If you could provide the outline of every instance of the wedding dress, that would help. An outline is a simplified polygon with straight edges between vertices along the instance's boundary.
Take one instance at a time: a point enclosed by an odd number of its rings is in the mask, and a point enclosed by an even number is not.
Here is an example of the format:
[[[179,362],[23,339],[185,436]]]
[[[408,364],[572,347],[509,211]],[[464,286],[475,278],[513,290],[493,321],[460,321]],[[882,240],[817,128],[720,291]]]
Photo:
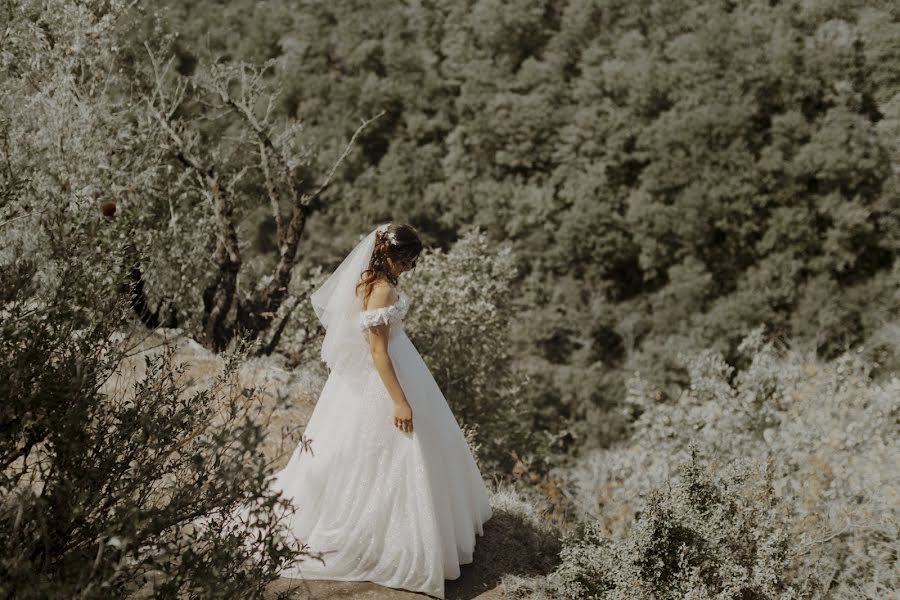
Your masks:
[[[291,578],[366,581],[444,598],[444,579],[458,579],[461,565],[472,562],[476,535],[483,535],[483,525],[492,515],[488,492],[464,435],[426,364],[404,330],[403,320],[411,303],[408,294],[392,286],[394,304],[363,311],[361,301],[354,311],[356,334],[362,352],[341,352],[331,355],[331,370],[303,435],[311,440],[311,452],[299,444],[286,467],[275,475],[274,487],[290,499],[297,509],[289,522],[291,531],[314,552],[322,552],[325,564],[309,558],[281,575]],[[368,351],[367,327],[389,324],[388,354],[413,413],[413,431],[404,433],[393,424],[393,402]]]

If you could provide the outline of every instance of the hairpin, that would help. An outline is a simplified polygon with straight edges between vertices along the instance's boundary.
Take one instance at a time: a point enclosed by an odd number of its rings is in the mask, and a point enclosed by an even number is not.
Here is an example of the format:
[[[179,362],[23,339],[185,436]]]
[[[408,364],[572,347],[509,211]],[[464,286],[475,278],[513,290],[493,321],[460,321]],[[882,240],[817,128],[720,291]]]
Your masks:
[[[388,230],[389,224],[384,224],[379,226],[377,230],[381,238],[386,241],[392,245],[396,243],[396,238],[394,232],[389,232]]]

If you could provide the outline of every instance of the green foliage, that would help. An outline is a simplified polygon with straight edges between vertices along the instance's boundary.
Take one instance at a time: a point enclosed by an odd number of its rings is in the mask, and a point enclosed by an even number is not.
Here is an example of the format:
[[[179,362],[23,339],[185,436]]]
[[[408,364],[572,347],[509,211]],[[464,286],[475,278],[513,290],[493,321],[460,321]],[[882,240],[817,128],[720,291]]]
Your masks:
[[[327,232],[339,228],[360,231],[384,217],[411,222],[436,246],[449,247],[465,226],[480,226],[495,242],[510,241],[517,258],[521,296],[535,299],[512,354],[532,370],[541,395],[573,422],[586,419],[608,425],[578,434],[604,444],[622,433],[621,423],[607,419],[631,372],[639,370],[671,396],[686,379],[676,352],[714,347],[732,361],[741,338],[760,323],[782,338],[809,342],[823,358],[833,358],[877,333],[900,311],[893,293],[900,236],[897,163],[898,79],[892,66],[900,59],[900,16],[892,3],[733,3],[648,0],[644,2],[499,2],[327,4],[303,2],[273,25],[239,1],[221,18],[214,3],[172,1],[173,11],[190,16],[185,28],[209,27],[215,43],[252,58],[265,46],[277,54],[273,75],[286,87],[280,110],[303,121],[311,138],[327,140],[346,135],[346,114],[364,117],[383,107],[390,114],[361,139],[363,150],[333,188],[340,191],[310,223],[314,239],[331,248]],[[241,11],[277,42],[253,45],[228,33],[228,22]],[[567,304],[562,315],[543,289],[564,289]],[[321,160],[329,160],[339,149],[323,142]],[[311,244],[311,262],[329,251]]]
[[[188,395],[182,366],[173,363],[171,350],[145,364],[145,376],[125,386],[118,365],[131,349],[128,273],[139,247],[152,284],[197,285],[198,272],[183,268],[186,263],[202,266],[211,210],[178,199],[177,180],[161,159],[166,147],[135,104],[144,90],[140,70],[148,67],[146,49],[131,37],[130,27],[144,23],[141,13],[122,2],[80,3],[4,3],[4,29],[0,54],[0,217],[3,241],[0,251],[0,396],[0,540],[2,559],[1,594],[16,598],[121,597],[142,589],[160,597],[259,597],[281,568],[294,562],[301,550],[272,517],[288,508],[283,499],[266,491],[271,468],[260,448],[265,425],[252,418],[259,394],[236,384],[235,371],[241,357],[234,355],[211,387]],[[97,209],[104,200],[116,200],[119,218],[109,221]],[[232,509],[245,504],[257,525],[250,527],[249,518],[232,520]],[[178,215],[192,221],[193,238],[177,222]],[[150,256],[175,257],[156,264]]]
[[[781,514],[782,509],[766,477],[765,469],[751,463],[734,463],[714,474],[708,465],[701,464],[695,452],[672,483],[651,492],[636,524],[625,538],[616,540],[607,539],[596,522],[589,522],[580,536],[569,541],[561,553],[562,565],[556,574],[561,597],[573,599],[646,600],[735,598],[776,599],[788,600],[799,596],[785,581],[789,558],[788,537]]]
[[[273,469],[261,449],[266,425],[254,419],[259,393],[239,386],[235,373],[242,357],[233,354],[211,387],[187,394],[183,365],[173,363],[173,349],[145,362],[145,373],[131,384],[121,385],[120,361],[131,349],[126,306],[114,286],[122,255],[90,247],[93,219],[63,221],[51,214],[37,234],[49,242],[51,258],[38,267],[29,260],[0,263],[4,283],[0,298],[0,443],[0,588],[4,596],[20,598],[122,597],[149,585],[156,597],[261,598],[268,583],[303,553],[275,517],[291,507],[283,498],[266,487]],[[234,519],[231,512],[241,505],[249,508],[244,518]]]
[[[496,247],[482,231],[472,230],[463,235],[448,253],[437,250],[425,253],[405,285],[415,301],[406,320],[408,333],[425,360],[460,423],[477,428],[481,462],[489,473],[501,466],[505,470],[514,462],[510,451],[542,453],[547,440],[534,432],[535,399],[526,392],[528,381],[514,368],[509,351],[509,330],[517,321],[510,298],[514,293],[511,283],[516,275],[514,257],[507,246]]]
[[[858,599],[886,597],[900,585],[896,568],[896,540],[900,535],[900,513],[895,499],[900,492],[900,482],[885,469],[900,460],[900,437],[897,425],[900,412],[900,381],[895,377],[883,383],[873,380],[870,366],[860,353],[847,353],[827,363],[799,350],[779,350],[756,329],[739,344],[742,368],[735,369],[715,350],[683,355],[681,361],[689,382],[677,398],[661,403],[655,388],[637,373],[629,382],[627,405],[635,417],[630,440],[610,448],[585,453],[570,472],[558,474],[573,489],[578,514],[614,543],[637,539],[654,494],[689,455],[691,445],[725,467],[743,459],[768,466],[773,501],[783,509],[776,522],[761,512],[754,519],[787,535],[788,561],[773,571],[777,579],[788,583],[800,592],[817,597]],[[740,511],[716,524],[724,533],[744,522]],[[590,567],[583,560],[573,576]],[[606,550],[598,548],[590,552],[607,557]]]
[[[152,302],[177,301],[184,317],[199,317],[200,288],[207,274],[213,216],[207,206],[180,195],[178,189],[188,183],[176,176],[167,160],[164,134],[151,120],[144,103],[144,92],[149,93],[147,51],[129,28],[146,22],[152,33],[152,21],[137,8],[127,8],[125,2],[45,3],[26,1],[10,12],[4,50],[0,55],[0,131],[3,171],[0,177],[13,192],[0,197],[5,218],[4,241],[21,241],[23,251],[41,265],[47,248],[42,237],[33,235],[35,224],[43,213],[63,212],[96,222],[90,243],[114,252],[128,249],[142,262]],[[116,203],[116,217],[100,222],[99,207],[106,200]],[[157,43],[164,46],[168,41],[160,36]]]
[[[282,307],[297,258],[299,242],[312,205],[332,175],[315,176],[309,168],[312,151],[299,123],[275,112],[279,87],[271,79],[272,62],[248,63],[209,53],[194,57],[190,70],[177,62],[178,35],[161,31],[158,13],[151,15],[134,3],[92,1],[77,5],[56,0],[49,3],[23,2],[17,10],[4,6],[11,20],[0,60],[0,107],[5,115],[0,119],[1,189],[6,239],[27,241],[37,211],[63,207],[89,212],[111,205],[114,214],[104,208],[107,227],[97,232],[127,248],[149,305],[174,309],[180,326],[208,347],[220,351],[237,337],[268,338],[273,316]],[[257,250],[244,257],[246,227],[272,226]],[[144,29],[142,38],[134,36],[130,24]],[[41,246],[33,242],[28,249],[40,256]],[[268,213],[268,220],[258,221],[261,210]]]
[[[534,374],[532,385],[576,429],[580,420],[602,425],[574,433],[587,442],[606,443],[624,431],[619,418],[609,419],[630,373],[638,369],[671,396],[686,379],[675,350],[718,349],[732,362],[741,337],[761,322],[782,338],[809,342],[823,358],[831,358],[879,333],[899,310],[894,293],[900,237],[897,163],[898,79],[891,66],[900,59],[898,12],[891,3],[811,3],[613,2],[600,7],[590,2],[349,3],[300,2],[293,5],[170,1],[156,19],[132,19],[177,55],[174,70],[196,85],[178,118],[197,127],[196,117],[211,118],[192,140],[201,156],[220,156],[229,174],[238,174],[247,154],[236,119],[206,110],[217,99],[201,89],[211,74],[208,53],[232,61],[269,61],[262,87],[283,90],[272,106],[273,122],[302,122],[311,171],[330,167],[357,119],[387,112],[359,137],[359,146],[308,220],[296,281],[330,259],[350,233],[387,219],[411,222],[435,246],[448,249],[466,226],[480,227],[496,242],[509,240],[515,252],[521,296],[536,299],[510,353]],[[123,100],[75,105],[71,98],[128,88],[133,77],[148,91],[146,49],[122,39],[117,48],[67,38],[86,26],[103,37],[112,20],[91,21],[89,11],[69,7],[44,18],[42,28],[12,30],[3,68],[12,87],[3,108],[24,129],[9,128],[13,172],[25,174],[34,163],[53,166],[42,193],[56,190],[72,167],[71,186],[86,202],[110,194],[119,199],[131,226],[112,229],[145,252],[151,299],[173,298],[196,321],[204,281],[208,283],[215,225],[198,186],[183,176],[161,149],[169,143]],[[263,233],[244,258],[245,273],[236,284],[239,299],[267,277],[278,256],[259,171],[251,168],[236,185],[236,219]],[[41,134],[61,128],[80,132],[60,150]],[[58,63],[47,31],[78,50]],[[30,56],[41,57],[28,85],[15,66]],[[542,290],[563,289],[568,304],[561,315]],[[102,85],[72,73],[99,73]],[[107,67],[120,62],[129,66],[122,74]],[[22,175],[7,186],[40,178]],[[882,364],[898,360],[882,349]]]

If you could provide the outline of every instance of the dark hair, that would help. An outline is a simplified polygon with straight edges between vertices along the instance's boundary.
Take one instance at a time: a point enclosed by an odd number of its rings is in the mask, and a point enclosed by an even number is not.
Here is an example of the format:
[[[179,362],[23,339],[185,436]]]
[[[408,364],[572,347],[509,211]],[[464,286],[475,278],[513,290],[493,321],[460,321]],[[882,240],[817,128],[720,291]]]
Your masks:
[[[364,285],[363,306],[366,304],[376,281],[382,278],[386,279],[393,285],[397,285],[397,279],[390,271],[387,261],[388,256],[394,264],[406,264],[415,260],[424,248],[417,231],[410,225],[401,223],[399,224],[391,223],[384,232],[376,233],[375,246],[367,269],[363,271],[360,282],[356,286],[357,295],[360,287]]]

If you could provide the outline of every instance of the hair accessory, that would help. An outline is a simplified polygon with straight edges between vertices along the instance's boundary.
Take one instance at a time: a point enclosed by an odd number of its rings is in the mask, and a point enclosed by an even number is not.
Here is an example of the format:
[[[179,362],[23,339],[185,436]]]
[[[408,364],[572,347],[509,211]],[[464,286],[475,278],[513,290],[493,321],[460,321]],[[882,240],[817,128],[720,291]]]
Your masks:
[[[388,230],[389,224],[381,224],[377,229],[380,238],[388,242],[389,244],[393,245],[397,242],[394,232],[389,232]]]

